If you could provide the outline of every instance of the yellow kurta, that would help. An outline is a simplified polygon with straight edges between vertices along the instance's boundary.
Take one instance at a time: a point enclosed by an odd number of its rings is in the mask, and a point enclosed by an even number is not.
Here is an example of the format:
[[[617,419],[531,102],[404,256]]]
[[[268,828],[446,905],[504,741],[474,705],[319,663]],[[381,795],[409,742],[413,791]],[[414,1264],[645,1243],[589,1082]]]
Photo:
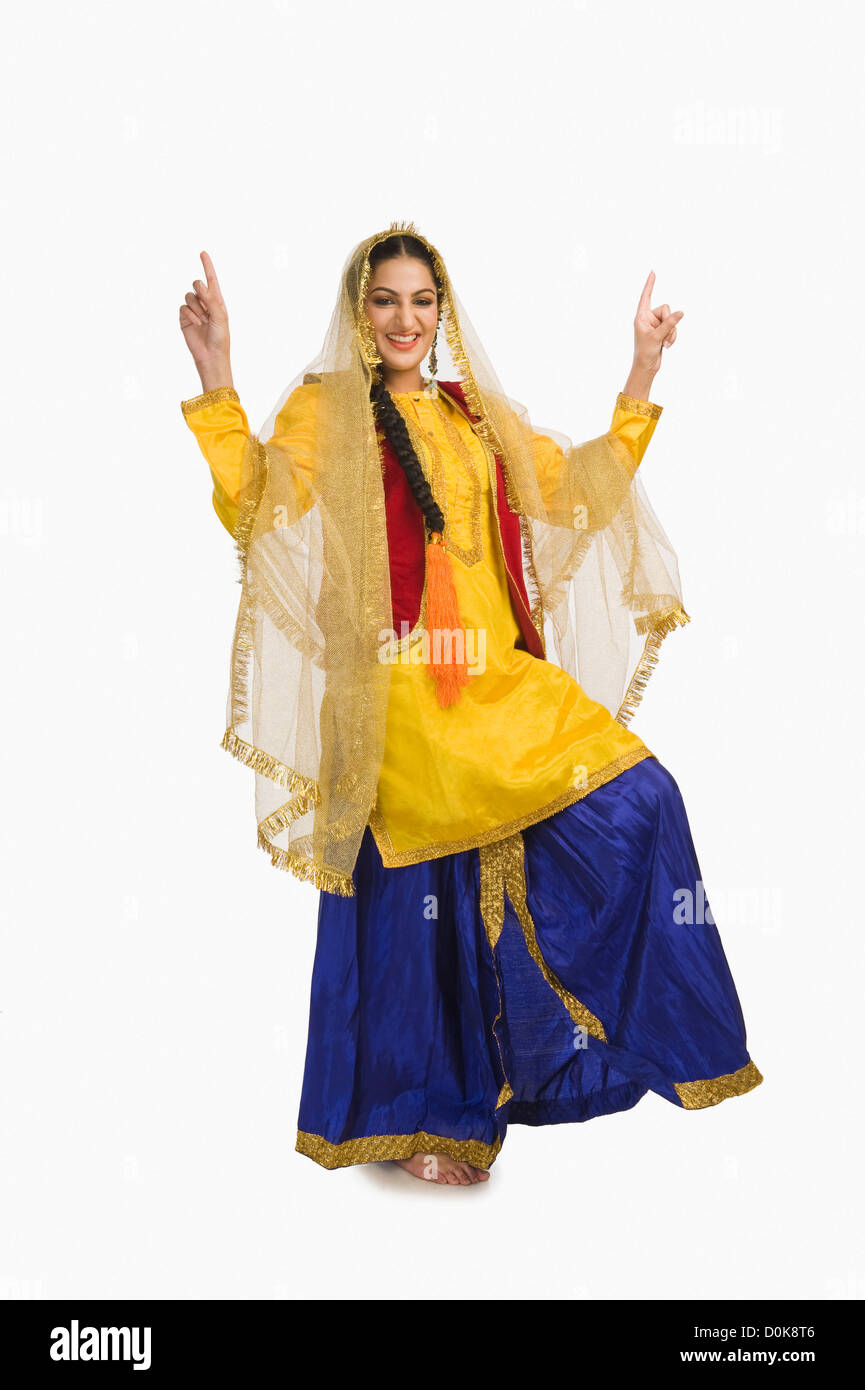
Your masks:
[[[370,826],[384,864],[390,867],[427,860],[501,839],[562,809],[651,753],[638,736],[615,721],[610,711],[590,698],[563,669],[514,646],[521,633],[510,599],[494,512],[492,463],[462,410],[444,393],[431,397],[420,393],[391,393],[408,425],[436,500],[444,512],[462,626],[479,640],[466,652],[471,675],[455,706],[441,707],[425,663],[417,659],[424,612],[392,666],[384,754]],[[244,443],[250,428],[235,391],[225,388],[182,402],[183,413],[209,464],[214,483],[213,504],[226,529],[233,533]],[[298,462],[298,487],[303,488],[304,459],[315,431],[316,384],[298,387],[278,414],[273,436]],[[637,469],[663,407],[619,395],[609,432],[625,443]],[[538,435],[538,467],[554,470],[562,455],[553,441]]]

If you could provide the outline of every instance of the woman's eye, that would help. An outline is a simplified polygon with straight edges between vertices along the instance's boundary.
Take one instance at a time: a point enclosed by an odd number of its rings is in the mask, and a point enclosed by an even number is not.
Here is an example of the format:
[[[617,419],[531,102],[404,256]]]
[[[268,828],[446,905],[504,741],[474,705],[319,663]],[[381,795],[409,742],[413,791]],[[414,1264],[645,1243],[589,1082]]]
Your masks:
[[[385,306],[393,301],[389,298],[384,298],[382,299],[377,299],[373,301],[376,305]],[[417,301],[419,307],[429,307],[434,301],[426,300],[424,301]]]

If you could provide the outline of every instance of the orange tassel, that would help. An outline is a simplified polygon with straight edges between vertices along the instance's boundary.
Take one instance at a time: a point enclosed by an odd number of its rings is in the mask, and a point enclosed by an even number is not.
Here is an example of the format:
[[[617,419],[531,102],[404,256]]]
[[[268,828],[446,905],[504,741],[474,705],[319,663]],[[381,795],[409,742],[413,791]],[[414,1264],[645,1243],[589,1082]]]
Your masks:
[[[459,638],[443,638],[439,645],[439,660],[436,660],[434,637],[436,633],[454,632],[462,627],[459,612],[451,561],[439,532],[433,532],[427,548],[427,579],[426,628],[429,641],[428,673],[435,680],[437,697],[440,705],[446,707],[459,700],[461,688],[468,683],[469,676],[465,659],[465,634],[463,634],[462,658],[451,661],[443,660],[448,655],[459,651]]]

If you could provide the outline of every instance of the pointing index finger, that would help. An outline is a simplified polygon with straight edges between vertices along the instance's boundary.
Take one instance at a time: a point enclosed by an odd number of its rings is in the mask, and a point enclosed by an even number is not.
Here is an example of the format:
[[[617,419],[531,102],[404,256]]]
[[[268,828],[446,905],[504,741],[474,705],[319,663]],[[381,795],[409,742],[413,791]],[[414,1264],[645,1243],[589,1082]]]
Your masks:
[[[655,279],[655,271],[651,270],[648,276],[641,293],[638,308],[639,310],[648,311],[650,308],[651,290]]]
[[[200,251],[200,257],[205,273],[208,288],[218,288],[218,281],[213,263],[209,255],[206,251]]]

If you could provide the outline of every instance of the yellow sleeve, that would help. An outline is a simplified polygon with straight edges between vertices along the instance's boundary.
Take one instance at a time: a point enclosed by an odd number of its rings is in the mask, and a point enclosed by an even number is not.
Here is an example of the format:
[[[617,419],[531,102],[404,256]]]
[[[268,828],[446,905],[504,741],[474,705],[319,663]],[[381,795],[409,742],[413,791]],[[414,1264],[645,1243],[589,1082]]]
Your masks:
[[[664,408],[655,402],[642,401],[619,392],[608,434],[615,436],[624,443],[634,461],[634,472],[643,458],[654,431],[656,424]]]
[[[655,403],[638,400],[619,392],[610,427],[605,436],[569,448],[566,467],[563,446],[550,436],[533,431],[531,440],[538,482],[546,511],[545,519],[568,528],[576,524],[596,529],[606,524],[619,505],[641,462],[663,408]]]
[[[252,480],[253,471],[252,455],[248,447],[251,435],[246,414],[234,387],[221,387],[182,401],[181,408],[187,424],[192,431],[209,466],[213,482],[212,503],[219,519],[233,537],[235,531],[239,497]],[[311,479],[313,466],[317,395],[317,382],[298,387],[287,399],[276,418],[273,436],[267,443],[290,454],[295,487],[301,512],[308,510],[314,499],[304,479]]]

